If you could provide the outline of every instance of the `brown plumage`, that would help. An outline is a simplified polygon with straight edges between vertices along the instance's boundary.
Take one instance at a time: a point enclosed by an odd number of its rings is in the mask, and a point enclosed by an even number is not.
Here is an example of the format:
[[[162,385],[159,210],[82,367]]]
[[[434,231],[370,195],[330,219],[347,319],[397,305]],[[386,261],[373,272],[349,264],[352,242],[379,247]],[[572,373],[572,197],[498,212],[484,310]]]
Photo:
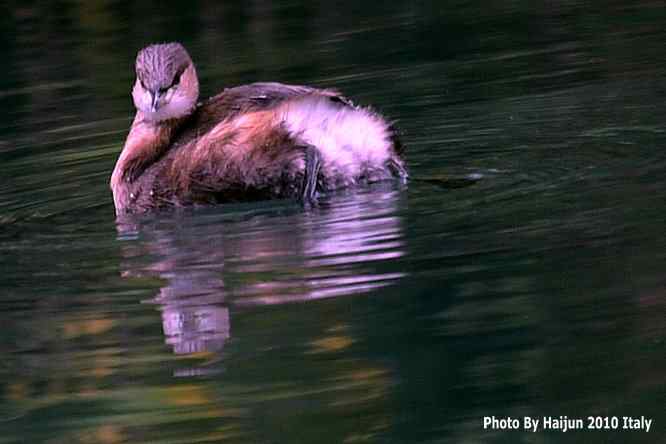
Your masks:
[[[289,197],[313,198],[315,193],[361,182],[406,176],[395,133],[385,120],[370,110],[357,107],[334,91],[271,83],[257,83],[229,89],[197,105],[198,83],[194,66],[180,43],[145,47],[137,57],[137,79],[133,92],[137,113],[111,179],[111,184],[117,213],[148,210],[161,207]]]

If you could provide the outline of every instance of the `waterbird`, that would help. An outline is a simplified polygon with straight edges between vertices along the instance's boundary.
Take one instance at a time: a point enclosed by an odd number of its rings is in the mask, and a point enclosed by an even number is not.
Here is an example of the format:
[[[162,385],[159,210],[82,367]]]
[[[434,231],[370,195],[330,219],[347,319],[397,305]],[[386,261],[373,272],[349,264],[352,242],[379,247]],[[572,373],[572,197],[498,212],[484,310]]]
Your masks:
[[[199,102],[199,81],[192,59],[182,44],[175,42],[148,45],[138,52],[135,64],[136,78],[132,91],[136,114],[110,180],[117,215],[168,207],[281,198],[295,198],[311,203],[321,193],[361,184],[391,179],[406,182],[408,175],[403,156],[403,148],[394,125],[371,108],[358,106],[335,90],[265,82],[228,88],[206,100]]]

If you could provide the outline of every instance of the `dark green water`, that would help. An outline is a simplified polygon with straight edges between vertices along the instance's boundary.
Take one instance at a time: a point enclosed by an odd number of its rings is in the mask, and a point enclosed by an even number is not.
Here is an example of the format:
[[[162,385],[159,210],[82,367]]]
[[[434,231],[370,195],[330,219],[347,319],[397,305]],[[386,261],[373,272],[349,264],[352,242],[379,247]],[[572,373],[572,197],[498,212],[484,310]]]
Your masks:
[[[666,12],[661,2],[497,1],[342,3],[258,0],[221,6],[216,2],[37,2],[1,6],[0,152],[0,443],[435,443],[666,442],[666,151]],[[107,182],[134,112],[129,97],[135,52],[148,42],[182,40],[196,61],[205,97],[224,87],[263,79],[338,88],[362,104],[371,104],[399,123],[412,176],[475,174],[483,178],[473,187],[446,190],[424,183],[379,186],[328,197],[319,208],[305,210],[291,201],[238,205],[152,216],[116,224]],[[507,431],[482,427],[484,416],[523,417],[620,418],[617,430]],[[624,415],[652,419],[650,432],[622,430]]]

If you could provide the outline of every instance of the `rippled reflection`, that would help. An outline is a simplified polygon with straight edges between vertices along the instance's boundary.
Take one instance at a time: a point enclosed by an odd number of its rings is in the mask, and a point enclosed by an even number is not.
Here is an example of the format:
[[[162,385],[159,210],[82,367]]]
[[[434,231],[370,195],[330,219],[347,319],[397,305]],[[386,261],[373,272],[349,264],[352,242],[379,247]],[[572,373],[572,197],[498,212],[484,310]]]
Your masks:
[[[124,239],[122,273],[125,278],[158,277],[164,282],[156,296],[144,302],[157,304],[161,311],[165,341],[177,355],[199,352],[221,352],[231,334],[230,307],[269,305],[359,294],[390,285],[405,276],[404,272],[380,266],[405,254],[403,224],[398,212],[401,191],[381,186],[369,191],[337,196],[324,200],[319,207],[308,210],[295,206],[268,211],[228,212],[223,207],[194,214],[159,215],[155,217],[118,220],[119,239]]]

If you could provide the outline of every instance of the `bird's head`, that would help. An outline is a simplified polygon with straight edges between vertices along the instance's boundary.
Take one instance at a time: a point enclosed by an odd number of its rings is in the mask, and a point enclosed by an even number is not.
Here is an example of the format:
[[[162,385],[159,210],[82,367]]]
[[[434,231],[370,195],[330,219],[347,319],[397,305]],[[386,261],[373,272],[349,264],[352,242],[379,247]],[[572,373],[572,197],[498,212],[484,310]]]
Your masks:
[[[140,50],[136,59],[136,81],[133,88],[132,95],[136,109],[142,112],[147,120],[157,122],[185,117],[191,113],[195,106],[199,95],[199,87],[196,71],[189,55],[183,46],[179,43],[152,44]]]

